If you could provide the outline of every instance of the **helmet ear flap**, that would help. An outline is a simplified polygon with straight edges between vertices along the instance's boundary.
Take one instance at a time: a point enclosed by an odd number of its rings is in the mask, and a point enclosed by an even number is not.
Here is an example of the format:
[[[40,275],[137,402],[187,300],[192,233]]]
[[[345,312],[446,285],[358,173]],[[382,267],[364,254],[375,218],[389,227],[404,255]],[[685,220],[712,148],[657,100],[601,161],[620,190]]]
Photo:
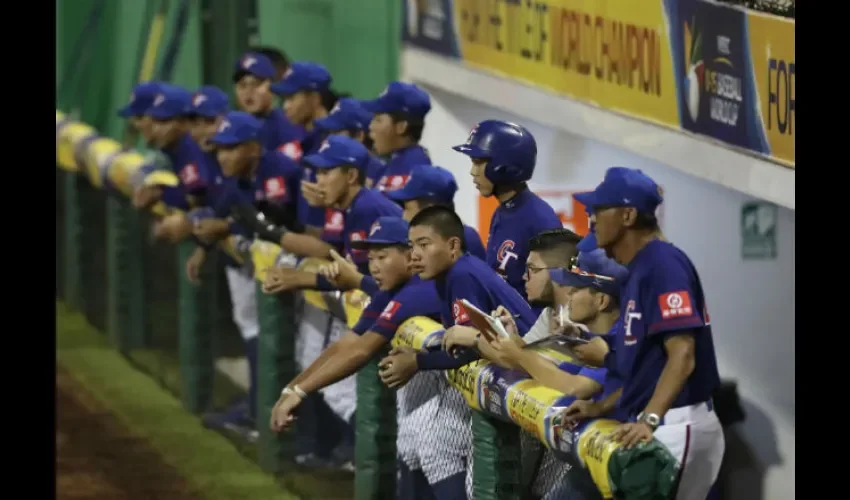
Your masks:
[[[526,181],[527,172],[523,169],[515,165],[509,164],[498,164],[490,160],[485,169],[485,177],[494,184],[502,184]]]

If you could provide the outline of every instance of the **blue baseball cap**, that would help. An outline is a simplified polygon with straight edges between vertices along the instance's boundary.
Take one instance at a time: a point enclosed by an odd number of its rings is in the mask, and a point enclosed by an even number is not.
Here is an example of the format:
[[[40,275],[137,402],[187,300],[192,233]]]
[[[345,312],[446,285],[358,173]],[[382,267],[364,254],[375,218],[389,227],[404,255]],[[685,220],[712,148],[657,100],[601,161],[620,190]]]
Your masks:
[[[274,79],[276,75],[276,71],[272,62],[268,57],[262,54],[254,52],[248,52],[241,57],[234,63],[233,78],[235,84],[244,74],[249,74],[261,79]]]
[[[187,89],[172,85],[163,85],[160,90],[155,96],[152,103],[145,113],[147,115],[155,119],[166,120],[186,116],[191,112],[192,102],[192,95]]]
[[[317,153],[306,156],[303,160],[307,163],[318,169],[330,169],[345,165],[351,165],[364,170],[368,164],[370,157],[368,150],[357,140],[343,136],[329,136],[324,142]]]
[[[362,249],[367,248],[373,245],[408,245],[409,241],[408,237],[409,225],[402,217],[384,216],[375,220],[371,227],[367,238],[363,240],[351,242],[352,247],[356,249]]]
[[[628,277],[628,269],[608,257],[601,248],[590,252],[581,252],[578,257],[578,265],[570,270],[559,268],[549,270],[551,279],[559,285],[581,288],[593,288],[610,295],[619,295],[619,290]]]
[[[412,168],[406,184],[403,188],[385,193],[391,199],[401,202],[416,199],[425,198],[447,204],[452,203],[458,187],[451,172],[441,167],[432,165],[417,165]]]
[[[325,117],[314,121],[314,125],[319,128],[328,131],[334,131],[354,129],[361,130],[368,130],[373,114],[363,108],[358,100],[353,98],[344,98],[339,100],[329,114]]]
[[[229,110],[228,97],[226,93],[217,87],[209,85],[200,88],[192,97],[191,108],[190,112],[195,115],[207,118],[215,118],[228,112]]]
[[[416,117],[424,118],[431,109],[430,95],[414,84],[396,81],[389,84],[377,99],[362,102],[362,105],[366,110],[376,114],[385,113],[402,113]]]
[[[131,93],[129,102],[118,111],[118,115],[125,118],[133,116],[139,116],[144,115],[147,110],[152,104],[155,97],[160,91],[163,85],[162,82],[150,81],[137,84]]]
[[[322,91],[328,89],[332,80],[329,72],[323,65],[312,62],[294,62],[287,70],[282,80],[272,84],[270,88],[273,93],[284,96],[294,94],[300,91]]]
[[[259,140],[259,135],[263,125],[261,121],[249,113],[236,111],[227,113],[218,128],[216,134],[208,140],[212,144],[224,146],[231,146],[251,141],[255,141]]]
[[[653,213],[663,200],[661,189],[652,179],[639,170],[622,167],[612,167],[607,170],[602,183],[598,185],[594,191],[575,194],[573,198],[581,203],[590,211],[595,211],[599,208],[610,207],[634,207],[640,212]]]

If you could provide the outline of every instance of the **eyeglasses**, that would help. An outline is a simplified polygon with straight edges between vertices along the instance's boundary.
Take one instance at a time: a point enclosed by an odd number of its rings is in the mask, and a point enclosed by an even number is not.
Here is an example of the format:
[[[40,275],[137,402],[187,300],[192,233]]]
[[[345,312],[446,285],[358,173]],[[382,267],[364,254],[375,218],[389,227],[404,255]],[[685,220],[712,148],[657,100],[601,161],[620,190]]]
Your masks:
[[[531,278],[531,275],[536,274],[544,270],[552,269],[549,267],[538,267],[531,265],[526,264],[524,276],[527,278]]]

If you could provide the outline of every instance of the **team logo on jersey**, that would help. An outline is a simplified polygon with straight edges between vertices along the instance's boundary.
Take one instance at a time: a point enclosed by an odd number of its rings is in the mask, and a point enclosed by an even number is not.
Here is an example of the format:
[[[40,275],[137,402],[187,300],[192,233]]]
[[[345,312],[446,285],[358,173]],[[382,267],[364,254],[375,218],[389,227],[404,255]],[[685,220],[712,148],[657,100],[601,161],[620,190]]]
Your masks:
[[[693,313],[690,296],[686,290],[666,293],[659,295],[659,305],[661,310],[662,318],[667,319],[685,316],[689,316]]]
[[[380,230],[381,228],[380,222],[376,221],[377,222],[374,222],[370,229],[369,236],[373,236],[376,232]]]
[[[394,315],[400,308],[402,304],[393,300],[391,300],[380,315],[380,319],[388,321],[392,320]]]
[[[324,229],[325,231],[337,233],[342,231],[344,227],[344,217],[342,212],[331,208],[326,208],[325,223]]]
[[[189,163],[183,167],[180,172],[180,177],[182,182],[187,185],[193,184],[199,180],[199,174],[197,165],[193,163]]]
[[[469,318],[468,314],[463,307],[460,300],[456,300],[453,305],[452,313],[455,324],[462,324],[468,322]]]
[[[192,103],[193,107],[198,107],[202,104],[208,99],[206,95],[198,93],[197,93],[193,96],[192,101]]]
[[[301,145],[299,141],[293,141],[283,144],[278,147],[278,151],[293,160],[297,161],[301,159],[303,152]]]
[[[281,176],[267,179],[264,184],[266,197],[269,198],[280,198],[286,196],[286,186],[283,177],[279,177]]]
[[[642,313],[635,311],[636,307],[636,303],[634,300],[630,300],[627,305],[624,323],[624,345],[629,346],[636,344],[637,340],[632,331],[632,321],[642,319]]]
[[[496,258],[499,263],[498,271],[504,274],[511,260],[518,260],[518,254],[513,251],[516,245],[513,240],[504,240],[497,250]]]
[[[252,66],[258,62],[256,58],[252,56],[249,55],[244,57],[241,65],[243,69],[247,70],[251,68]]]

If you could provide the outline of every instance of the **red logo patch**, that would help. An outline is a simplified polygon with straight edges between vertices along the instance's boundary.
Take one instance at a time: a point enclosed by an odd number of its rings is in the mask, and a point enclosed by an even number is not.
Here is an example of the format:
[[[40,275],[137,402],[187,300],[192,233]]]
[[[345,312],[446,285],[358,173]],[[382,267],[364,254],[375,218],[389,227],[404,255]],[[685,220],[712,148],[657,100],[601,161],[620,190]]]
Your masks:
[[[452,311],[455,324],[461,324],[469,321],[469,317],[467,313],[462,305],[460,300],[456,300],[453,305],[453,311]]]
[[[663,294],[659,296],[659,305],[661,310],[662,318],[666,319],[678,317],[689,316],[693,314],[691,299],[687,291],[683,290]]]
[[[393,317],[396,312],[400,309],[401,303],[391,300],[380,315],[380,319],[390,321]]]
[[[198,181],[200,177],[197,165],[190,163],[185,165],[180,172],[180,177],[182,182],[187,185],[190,185]]]
[[[342,231],[344,227],[344,216],[342,211],[331,208],[326,209],[324,230],[329,232],[333,232],[337,233]]]
[[[280,176],[267,179],[264,184],[266,197],[269,198],[280,198],[286,196],[286,185],[283,177]]]
[[[403,188],[406,184],[410,176],[400,175],[391,175],[389,176],[385,176],[380,179],[377,188],[381,191],[394,191]]]
[[[292,141],[287,143],[283,144],[278,147],[278,151],[282,153],[291,159],[297,161],[301,159],[303,152],[301,145],[299,141]]]

